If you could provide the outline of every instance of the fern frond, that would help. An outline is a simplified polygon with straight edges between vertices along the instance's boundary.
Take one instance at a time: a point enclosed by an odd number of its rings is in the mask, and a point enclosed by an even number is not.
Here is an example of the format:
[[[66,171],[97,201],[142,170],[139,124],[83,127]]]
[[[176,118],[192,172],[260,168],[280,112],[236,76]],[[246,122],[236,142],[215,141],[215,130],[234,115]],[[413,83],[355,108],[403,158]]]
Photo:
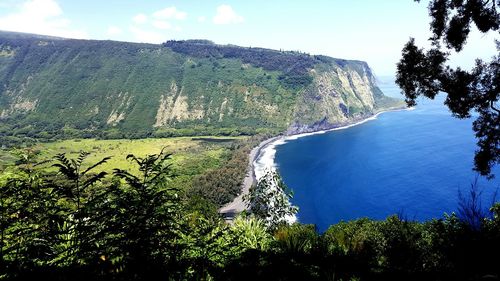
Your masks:
[[[83,189],[96,183],[102,180],[107,174],[106,172],[99,172],[101,173],[97,174],[86,180],[85,181],[83,184]]]
[[[90,153],[83,151],[81,151],[76,161],[76,164],[78,164],[78,166],[82,166],[81,165],[85,159]]]
[[[60,153],[53,157],[57,160],[57,161],[64,165],[69,167],[70,165],[71,167],[71,163],[64,153]]]
[[[136,176],[132,174],[127,171],[119,169],[114,169],[113,174],[119,178],[124,180],[131,186],[137,189],[138,187],[139,189],[142,185],[140,179]]]
[[[112,157],[107,156],[109,157],[106,157],[96,163],[88,168],[80,174],[84,175],[88,172],[101,165],[105,163],[112,158]]]
[[[78,176],[76,173],[76,169],[70,165],[65,165],[62,163],[56,163],[51,166],[54,167],[58,168],[59,173],[63,174],[65,177],[71,180],[75,180],[79,177]]]

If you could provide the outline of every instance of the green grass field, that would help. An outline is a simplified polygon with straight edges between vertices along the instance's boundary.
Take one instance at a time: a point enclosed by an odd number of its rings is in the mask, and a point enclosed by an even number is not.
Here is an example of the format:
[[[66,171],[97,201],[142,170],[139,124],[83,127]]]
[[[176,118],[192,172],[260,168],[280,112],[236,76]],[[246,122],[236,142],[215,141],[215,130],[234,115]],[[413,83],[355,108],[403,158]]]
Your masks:
[[[107,163],[99,167],[96,171],[101,171],[112,172],[113,168],[126,169],[135,173],[138,172],[137,167],[130,161],[125,158],[129,154],[133,154],[139,157],[143,157],[149,154],[157,154],[164,148],[166,153],[172,153],[172,159],[173,173],[178,176],[173,181],[183,185],[189,185],[193,176],[201,174],[210,169],[214,169],[219,167],[225,163],[229,157],[231,152],[231,146],[245,139],[244,137],[205,137],[201,138],[181,137],[174,138],[146,139],[125,140],[127,139],[113,140],[79,139],[67,140],[37,144],[33,148],[40,152],[39,157],[39,161],[50,159],[59,153],[64,153],[71,158],[76,158],[81,151],[89,152],[90,154],[86,159],[82,166],[87,167],[107,156],[113,157]],[[16,158],[14,151],[0,150],[0,169],[8,170],[14,163]]]

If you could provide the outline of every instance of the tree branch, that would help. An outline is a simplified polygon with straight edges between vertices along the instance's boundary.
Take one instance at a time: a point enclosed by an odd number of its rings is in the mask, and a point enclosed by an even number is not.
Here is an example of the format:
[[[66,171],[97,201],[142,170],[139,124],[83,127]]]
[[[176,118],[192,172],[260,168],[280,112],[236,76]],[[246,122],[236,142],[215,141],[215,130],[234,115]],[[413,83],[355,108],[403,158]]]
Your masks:
[[[490,105],[491,109],[492,109],[498,113],[499,114],[500,114],[500,110],[496,108],[495,109],[494,102],[492,99],[490,102]]]

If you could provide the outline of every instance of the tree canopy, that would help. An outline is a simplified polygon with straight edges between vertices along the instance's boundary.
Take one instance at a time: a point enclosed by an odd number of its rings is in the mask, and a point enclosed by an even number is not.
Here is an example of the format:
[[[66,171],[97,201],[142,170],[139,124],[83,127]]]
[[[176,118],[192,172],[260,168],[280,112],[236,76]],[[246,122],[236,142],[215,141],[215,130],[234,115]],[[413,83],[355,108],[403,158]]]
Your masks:
[[[444,103],[456,118],[470,118],[472,112],[476,112],[478,117],[473,123],[473,129],[476,135],[478,148],[475,155],[475,170],[484,176],[493,177],[492,167],[500,162],[500,55],[496,55],[488,63],[477,58],[474,69],[468,71],[459,67],[453,68],[446,64],[452,51],[460,52],[465,45],[473,23],[481,33],[498,32],[500,24],[500,18],[497,11],[498,0],[431,0],[428,7],[431,19],[430,28],[433,35],[429,39],[432,47],[427,51],[416,46],[415,41],[412,37],[402,50],[402,57],[397,66],[397,75],[396,82],[403,90],[408,106],[416,106],[416,100],[420,95],[432,99],[440,92],[448,93]],[[500,51],[500,42],[496,41],[497,51]]]
[[[258,183],[250,188],[249,194],[245,195],[244,199],[250,212],[258,218],[262,219],[268,228],[275,229],[282,225],[286,225],[293,221],[298,209],[296,206],[291,205],[290,200],[293,196],[293,194],[286,186],[278,173],[274,170],[266,170],[264,175],[258,181]]]
[[[297,223],[289,224],[287,218],[296,213],[296,208],[290,205],[290,194],[276,171],[268,171],[252,189],[249,197],[250,215],[242,214],[229,225],[218,215],[215,208],[211,211],[201,203],[205,198],[200,196],[194,204],[184,189],[173,185],[175,178],[183,175],[174,173],[172,157],[163,151],[141,157],[129,155],[125,158],[135,164],[128,170],[115,168],[106,172],[101,171],[109,158],[88,162],[93,157],[82,151],[74,159],[62,153],[50,159],[39,162],[35,150],[20,151],[20,160],[7,170],[0,172],[0,280],[128,280],[323,280],[483,280],[500,275],[497,256],[500,251],[500,204],[493,205],[489,212],[478,204],[477,197],[464,198],[457,215],[453,214],[425,222],[414,222],[394,216],[378,221],[367,218],[335,224],[323,233],[317,233],[315,226]]]

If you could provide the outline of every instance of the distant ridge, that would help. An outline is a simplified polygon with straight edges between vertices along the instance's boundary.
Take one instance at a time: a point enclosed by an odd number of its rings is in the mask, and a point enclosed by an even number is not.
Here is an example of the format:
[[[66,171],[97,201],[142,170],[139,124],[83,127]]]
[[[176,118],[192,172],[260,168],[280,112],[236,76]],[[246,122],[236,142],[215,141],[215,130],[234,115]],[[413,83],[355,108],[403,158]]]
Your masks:
[[[70,39],[12,32],[0,32],[0,138],[6,143],[15,143],[24,138],[52,139],[74,137],[91,137],[108,138],[193,135],[229,135],[310,131],[338,126],[358,120],[388,107],[401,106],[402,102],[384,96],[377,86],[371,70],[365,62],[339,59],[296,52],[215,44],[207,40],[168,41],[162,44],[130,43],[126,42]]]
[[[35,39],[56,40],[79,40],[77,39],[70,39],[61,37],[46,35],[27,33],[18,32],[10,31],[6,31],[0,30],[1,37],[5,39]]]

